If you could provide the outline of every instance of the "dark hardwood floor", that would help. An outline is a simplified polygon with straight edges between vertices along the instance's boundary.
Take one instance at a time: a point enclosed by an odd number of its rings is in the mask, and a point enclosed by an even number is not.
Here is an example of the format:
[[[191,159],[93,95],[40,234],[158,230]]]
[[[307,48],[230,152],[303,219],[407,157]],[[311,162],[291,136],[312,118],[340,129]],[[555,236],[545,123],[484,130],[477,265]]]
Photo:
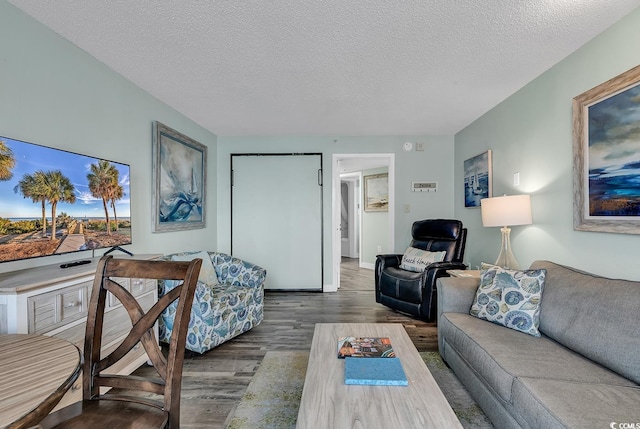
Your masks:
[[[402,323],[419,351],[437,351],[437,329],[435,323],[426,323],[395,312],[375,302],[373,270],[359,268],[357,260],[343,259],[341,270],[341,289],[335,293],[301,292],[265,292],[264,321],[256,328],[202,355],[188,352],[185,362],[183,378],[181,418],[183,428],[223,428],[226,420],[235,409],[265,354],[269,351],[286,350],[310,350],[315,323],[345,322],[388,323]]]

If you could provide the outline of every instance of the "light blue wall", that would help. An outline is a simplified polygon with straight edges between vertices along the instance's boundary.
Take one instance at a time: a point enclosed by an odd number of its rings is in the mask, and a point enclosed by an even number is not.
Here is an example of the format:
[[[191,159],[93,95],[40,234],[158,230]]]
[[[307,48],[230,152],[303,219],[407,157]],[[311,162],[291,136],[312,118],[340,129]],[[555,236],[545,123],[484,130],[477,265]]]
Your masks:
[[[364,183],[366,176],[388,173],[388,168],[382,168],[372,169],[362,171],[363,183],[363,201],[361,201],[362,212],[361,210],[362,227],[360,257],[360,262],[366,267],[374,268],[377,253],[378,254],[393,253],[393,249],[391,249],[389,233],[389,211],[364,211],[364,197],[365,199],[364,188]],[[379,245],[382,251],[377,251]]]
[[[229,248],[229,154],[233,152],[320,152],[324,154],[325,184],[331,183],[332,154],[395,153],[395,252],[402,252],[410,242],[410,224],[417,219],[454,216],[461,219],[470,229],[466,260],[473,264],[496,259],[500,238],[498,229],[481,227],[479,210],[463,208],[462,161],[487,149],[494,150],[494,195],[531,192],[535,225],[514,228],[512,235],[515,253],[524,266],[536,259],[549,259],[605,275],[640,279],[640,265],[636,264],[640,236],[578,232],[572,230],[572,184],[571,99],[580,93],[640,63],[640,10],[635,11],[456,135],[454,152],[454,136],[306,137],[217,137],[145,92],[6,2],[0,2],[0,135],[131,164],[133,206],[134,244],[128,247],[135,252],[165,252],[201,248],[225,250]],[[151,231],[151,123],[156,119],[208,146],[207,229],[155,235]],[[325,279],[331,279],[331,191],[327,186],[324,193],[325,220]],[[0,272],[78,258],[73,255],[0,264]],[[438,194],[411,193],[411,181],[439,181]],[[425,142],[425,152],[402,152],[403,141]],[[513,172],[520,172],[521,186],[515,189],[511,184]],[[403,211],[406,204],[411,206],[410,214]]]
[[[135,253],[162,253],[187,249],[214,248],[217,242],[216,227],[216,136],[212,134],[153,97],[3,0],[0,4],[0,135],[12,138],[125,163],[131,164],[133,245],[125,247]],[[208,146],[209,173],[207,187],[207,229],[174,233],[152,234],[152,228],[152,123],[155,119],[195,139]],[[19,262],[0,264],[0,272],[4,272],[90,256],[90,251],[60,257],[48,257]]]
[[[332,246],[331,224],[332,208],[331,183],[332,177],[332,159],[334,154],[389,153],[395,154],[395,251],[402,253],[406,248],[410,240],[410,227],[415,220],[438,217],[449,217],[453,215],[453,136],[387,136],[365,137],[230,137],[218,136],[218,247],[220,251],[228,251],[230,247],[230,153],[272,153],[311,152],[323,154],[324,179],[324,273],[325,285],[331,284],[333,276],[331,264]],[[411,192],[411,181],[438,181],[440,186],[438,193],[430,194],[420,194]],[[425,146],[425,152],[402,152],[402,145],[405,141],[422,142]],[[411,213],[404,213],[403,208],[406,203],[411,205]]]
[[[481,261],[495,262],[500,244],[500,228],[482,228],[479,209],[465,209],[463,202],[463,161],[488,149],[493,149],[493,195],[528,193],[532,194],[533,225],[512,227],[512,242],[515,254],[523,267],[538,259],[546,259],[606,276],[640,280],[640,236],[632,235],[573,231],[573,204],[572,99],[583,92],[631,68],[640,64],[640,8],[630,14],[513,95],[455,136],[455,214],[470,228],[466,259],[474,266]],[[513,187],[513,175],[516,171],[520,173],[520,187]]]

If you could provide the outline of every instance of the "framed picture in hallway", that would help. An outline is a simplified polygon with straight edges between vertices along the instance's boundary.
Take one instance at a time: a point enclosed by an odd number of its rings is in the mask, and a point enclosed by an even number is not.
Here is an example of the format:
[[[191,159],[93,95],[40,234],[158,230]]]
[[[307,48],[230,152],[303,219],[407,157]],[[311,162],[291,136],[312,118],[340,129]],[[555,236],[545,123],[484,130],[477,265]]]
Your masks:
[[[640,65],[573,98],[573,116],[574,230],[585,231],[640,234]]]
[[[367,176],[364,176],[364,210],[367,212],[384,212],[388,211],[388,197],[389,193],[388,186],[388,173],[384,173]]]
[[[155,121],[153,127],[153,182],[154,186],[153,199],[153,232],[165,232],[204,228],[205,224],[206,190],[206,171],[207,147],[167,126]]]
[[[492,150],[487,151],[464,161],[464,191],[465,207],[480,207],[480,200],[484,198],[488,198],[492,197]]]

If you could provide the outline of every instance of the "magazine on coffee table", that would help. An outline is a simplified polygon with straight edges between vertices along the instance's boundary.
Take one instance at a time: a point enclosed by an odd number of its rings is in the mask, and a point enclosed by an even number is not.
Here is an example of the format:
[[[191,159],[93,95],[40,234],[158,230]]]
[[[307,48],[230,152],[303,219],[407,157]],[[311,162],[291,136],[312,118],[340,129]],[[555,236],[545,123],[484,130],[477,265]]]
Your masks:
[[[346,357],[361,358],[392,358],[396,357],[390,339],[387,337],[376,338],[378,337],[355,337],[349,336],[347,337],[339,337],[337,346],[338,354],[338,358],[343,359]]]

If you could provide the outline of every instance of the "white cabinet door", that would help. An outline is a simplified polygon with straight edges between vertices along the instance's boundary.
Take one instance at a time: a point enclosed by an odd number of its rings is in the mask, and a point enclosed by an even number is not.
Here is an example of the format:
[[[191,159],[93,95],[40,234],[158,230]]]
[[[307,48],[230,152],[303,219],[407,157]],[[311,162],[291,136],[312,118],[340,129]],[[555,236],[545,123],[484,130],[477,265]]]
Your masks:
[[[321,177],[322,159],[320,154],[232,154],[231,161],[232,165],[232,227],[231,242],[233,255],[263,267],[267,270],[265,289],[288,290],[322,290],[322,194]]]

